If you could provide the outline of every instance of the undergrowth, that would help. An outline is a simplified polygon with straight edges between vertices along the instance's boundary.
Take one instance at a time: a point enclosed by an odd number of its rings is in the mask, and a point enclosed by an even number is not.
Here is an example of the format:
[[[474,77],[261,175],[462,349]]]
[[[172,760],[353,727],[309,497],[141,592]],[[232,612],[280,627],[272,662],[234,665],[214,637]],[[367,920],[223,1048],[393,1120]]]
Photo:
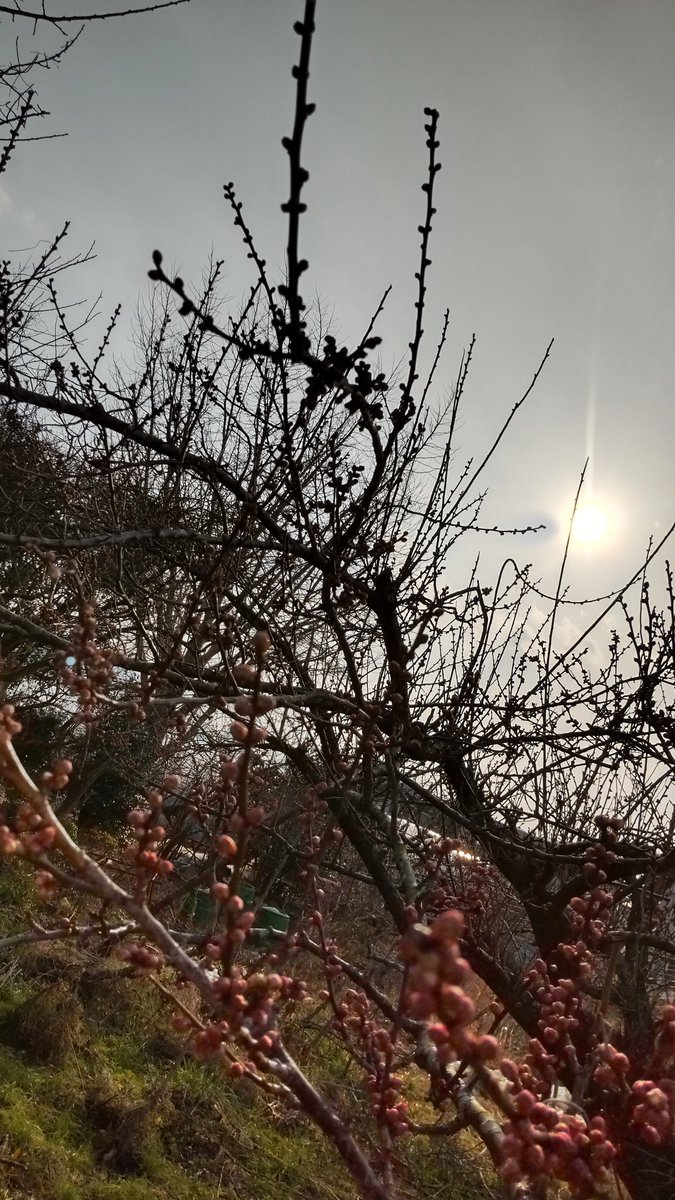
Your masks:
[[[117,962],[98,960],[71,946],[29,948],[21,957],[20,967],[0,961],[0,1200],[280,1200],[355,1200],[356,1192],[338,1157],[304,1116],[287,1111],[191,1058],[182,1040],[167,1028],[165,1001],[148,985],[125,977]],[[476,1147],[410,1138],[401,1150],[398,1172],[402,1200],[482,1200],[503,1195],[489,1164],[475,1158]],[[361,1092],[344,1051],[317,1017],[303,1020],[305,1044],[309,1033],[312,1077],[335,1103],[358,1115]]]

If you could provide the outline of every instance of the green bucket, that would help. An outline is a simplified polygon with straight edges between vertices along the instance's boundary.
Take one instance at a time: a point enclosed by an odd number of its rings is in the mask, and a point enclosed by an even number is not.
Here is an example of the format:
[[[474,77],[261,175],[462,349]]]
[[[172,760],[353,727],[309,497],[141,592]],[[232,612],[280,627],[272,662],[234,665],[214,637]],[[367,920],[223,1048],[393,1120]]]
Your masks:
[[[203,927],[212,925],[215,921],[218,905],[213,897],[209,888],[200,887],[196,889],[186,900],[183,911],[187,918],[197,926]],[[241,881],[238,888],[238,893],[247,908],[251,907],[253,903],[255,892],[253,885],[245,881]]]
[[[263,906],[259,911],[256,917],[255,926],[257,928],[267,929],[282,933],[287,933],[290,922],[290,915],[274,907],[267,906]]]
[[[216,903],[209,889],[203,888],[198,888],[195,893],[194,901],[193,919],[196,925],[201,926],[206,926],[210,925],[214,922],[216,913]]]

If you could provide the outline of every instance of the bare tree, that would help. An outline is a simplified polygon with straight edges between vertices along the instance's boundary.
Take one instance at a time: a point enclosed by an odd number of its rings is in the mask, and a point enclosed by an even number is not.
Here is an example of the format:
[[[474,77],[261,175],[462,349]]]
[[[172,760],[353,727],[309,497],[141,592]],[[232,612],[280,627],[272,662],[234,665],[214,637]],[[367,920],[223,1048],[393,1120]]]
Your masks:
[[[672,993],[674,595],[669,571],[663,613],[651,601],[646,571],[663,541],[571,646],[563,646],[556,624],[566,602],[563,569],[556,593],[548,597],[511,556],[488,585],[476,569],[460,588],[448,584],[454,546],[465,534],[520,534],[482,526],[481,511],[489,465],[533,389],[551,348],[479,461],[458,465],[457,428],[472,355],[468,347],[447,406],[435,407],[431,397],[441,366],[449,318],[443,318],[425,377],[421,369],[438,155],[438,113],[425,109],[427,161],[411,340],[404,369],[389,378],[377,358],[376,317],[355,346],[340,345],[302,301],[303,133],[314,106],[307,99],[315,4],[307,0],[300,36],[293,132],[284,142],[290,169],[285,280],[274,285],[230,183],[224,191],[256,275],[243,309],[228,317],[217,302],[218,263],[210,267],[201,295],[167,272],[157,250],[150,275],[164,295],[146,319],[138,371],[110,362],[108,333],[94,359],[86,356],[45,267],[3,276],[4,414],[45,458],[54,501],[17,522],[15,493],[8,491],[0,543],[5,550],[0,632],[33,663],[44,651],[58,652],[62,680],[79,695],[78,714],[94,727],[111,708],[155,725],[154,763],[181,769],[188,801],[212,838],[231,838],[236,884],[260,827],[301,868],[302,892],[314,908],[319,941],[298,925],[294,944],[334,968],[337,954],[325,937],[317,877],[354,878],[377,894],[386,918],[403,939],[406,982],[394,1001],[349,963],[338,964],[376,1007],[415,1042],[417,1062],[431,1075],[439,1107],[452,1102],[490,1146],[512,1186],[541,1173],[558,1174],[586,1196],[603,1169],[607,1129],[618,1147],[616,1168],[632,1196],[670,1200],[675,1167],[673,1014],[662,1006]],[[474,1043],[454,1046],[461,1065],[450,1075],[422,1026],[432,1010],[410,998],[409,977],[442,929],[529,1042],[523,1064],[501,1064],[509,1087],[481,1067]],[[205,977],[145,907],[91,873],[91,887],[147,937],[213,1002]],[[296,823],[263,815],[246,824],[249,771],[254,753],[299,783],[286,799]],[[203,780],[207,753],[230,753],[243,745],[245,768],[235,768],[239,809],[228,809],[222,783]],[[330,1120],[273,1045],[259,1059],[327,1129]],[[510,1121],[505,1139],[473,1105],[466,1083],[473,1072]],[[571,1114],[549,1161],[550,1091],[556,1082],[568,1088]],[[386,1175],[375,1183],[337,1125],[331,1135],[366,1190],[389,1195]],[[59,345],[55,357],[39,334],[46,299],[56,317]],[[590,635],[609,639],[604,663],[595,666],[588,652]],[[24,780],[23,793],[51,828],[58,825]],[[532,1154],[521,1123],[542,1121]],[[68,807],[73,775],[56,771]],[[229,980],[233,953],[229,941],[219,960]],[[450,908],[464,914],[450,931],[441,914]],[[50,860],[31,850],[37,865],[61,878]],[[19,769],[10,755],[5,770],[16,787]],[[179,299],[180,332],[166,300]],[[24,316],[29,292],[37,326]],[[327,1002],[344,1018],[331,985]],[[251,666],[249,646],[266,646]],[[231,836],[248,829],[243,850]],[[624,632],[604,633],[613,617]]]
[[[18,143],[63,135],[56,133],[38,134],[31,132],[35,121],[49,116],[37,99],[35,79],[40,73],[60,66],[65,55],[81,35],[86,25],[120,17],[127,17],[182,5],[190,0],[169,0],[144,6],[138,5],[110,12],[91,11],[80,14],[51,15],[44,4],[36,10],[18,0],[10,5],[0,5],[0,28],[13,35],[13,56],[0,66],[0,175],[6,170],[10,158]]]

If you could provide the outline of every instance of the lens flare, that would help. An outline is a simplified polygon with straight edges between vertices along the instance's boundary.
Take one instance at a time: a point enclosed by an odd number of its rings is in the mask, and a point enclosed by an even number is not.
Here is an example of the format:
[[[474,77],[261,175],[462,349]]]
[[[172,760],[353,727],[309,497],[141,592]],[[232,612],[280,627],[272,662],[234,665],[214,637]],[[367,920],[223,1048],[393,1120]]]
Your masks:
[[[587,544],[597,543],[605,539],[609,531],[609,518],[607,512],[596,504],[589,503],[580,507],[575,514],[572,526],[572,535],[575,541]]]

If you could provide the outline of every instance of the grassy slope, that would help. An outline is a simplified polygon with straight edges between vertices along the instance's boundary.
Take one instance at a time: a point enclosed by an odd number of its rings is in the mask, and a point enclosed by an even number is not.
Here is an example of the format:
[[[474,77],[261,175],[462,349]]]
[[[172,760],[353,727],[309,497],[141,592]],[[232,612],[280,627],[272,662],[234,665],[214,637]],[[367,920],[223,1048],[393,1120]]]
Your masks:
[[[276,1200],[286,1196],[303,1200],[352,1200],[357,1193],[336,1156],[304,1117],[272,1107],[260,1097],[191,1059],[181,1041],[167,1030],[165,1003],[148,985],[127,979],[117,970],[67,946],[26,951],[19,965],[0,962],[0,1200],[236,1200]],[[417,1139],[406,1144],[398,1169],[401,1197],[418,1199],[477,1200],[502,1194],[484,1157],[478,1163],[465,1148]],[[341,1051],[318,1023],[312,1050],[312,1076],[338,1103],[342,1097],[350,1108],[361,1094]]]

